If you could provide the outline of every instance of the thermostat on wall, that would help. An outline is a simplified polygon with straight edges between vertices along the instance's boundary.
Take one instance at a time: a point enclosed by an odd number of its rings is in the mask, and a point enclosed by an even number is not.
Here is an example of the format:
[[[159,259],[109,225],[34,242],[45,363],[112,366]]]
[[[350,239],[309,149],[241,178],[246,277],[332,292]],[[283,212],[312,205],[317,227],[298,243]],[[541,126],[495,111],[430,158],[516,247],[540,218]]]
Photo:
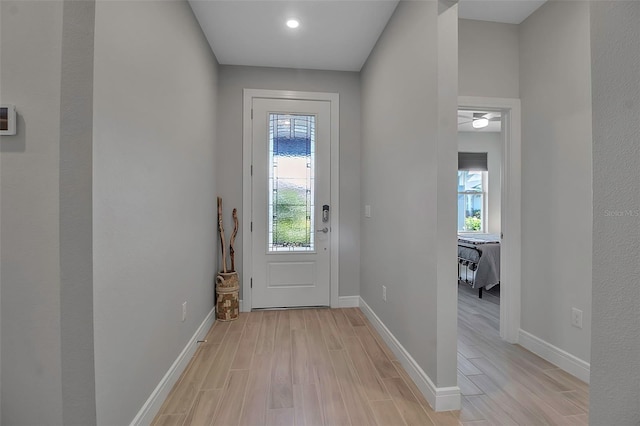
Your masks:
[[[14,105],[0,105],[0,135],[16,135],[16,113]]]

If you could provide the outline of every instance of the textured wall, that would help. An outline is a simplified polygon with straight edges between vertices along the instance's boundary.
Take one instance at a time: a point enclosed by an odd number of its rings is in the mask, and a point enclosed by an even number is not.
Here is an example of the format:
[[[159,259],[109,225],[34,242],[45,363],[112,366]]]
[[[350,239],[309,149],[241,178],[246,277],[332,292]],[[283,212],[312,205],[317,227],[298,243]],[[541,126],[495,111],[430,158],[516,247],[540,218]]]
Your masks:
[[[360,295],[360,142],[360,89],[358,73],[302,70],[235,66],[221,66],[219,81],[219,111],[217,180],[225,183],[219,187],[219,194],[223,197],[226,211],[237,207],[240,219],[242,215],[242,103],[244,88],[325,92],[339,93],[340,97],[340,246],[339,273],[340,296]],[[241,223],[241,229],[236,240],[236,252],[242,254],[242,234],[246,229],[246,225]],[[231,229],[230,215],[225,216],[225,229]],[[242,272],[242,258],[237,260],[237,269]]]
[[[547,342],[587,362],[590,358],[591,330],[592,180],[591,89],[589,27],[589,4],[585,2],[552,1],[545,4],[520,25],[520,92],[522,107],[522,299],[521,328]],[[571,326],[571,307],[583,310],[583,329]]]
[[[181,1],[98,2],[96,8],[95,43],[93,189],[95,374],[98,423],[108,425],[129,424],[212,308],[216,250],[216,219],[215,150],[217,87],[217,63],[187,2]],[[181,306],[187,301],[187,320],[181,323]]]
[[[640,3],[633,1],[613,2],[594,2],[591,6],[591,40],[593,107],[593,238],[595,242],[593,252],[593,318],[591,360],[590,425],[640,425],[640,296],[639,278],[640,274],[640,168],[640,128],[638,124],[640,113]]]

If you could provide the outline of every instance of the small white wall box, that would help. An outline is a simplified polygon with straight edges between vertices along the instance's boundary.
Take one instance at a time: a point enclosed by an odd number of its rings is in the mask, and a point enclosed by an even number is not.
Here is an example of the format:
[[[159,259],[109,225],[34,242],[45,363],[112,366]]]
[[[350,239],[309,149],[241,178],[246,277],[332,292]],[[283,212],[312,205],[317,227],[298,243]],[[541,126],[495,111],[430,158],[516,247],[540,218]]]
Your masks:
[[[0,135],[16,135],[16,111],[14,105],[8,105],[4,104],[0,106]]]

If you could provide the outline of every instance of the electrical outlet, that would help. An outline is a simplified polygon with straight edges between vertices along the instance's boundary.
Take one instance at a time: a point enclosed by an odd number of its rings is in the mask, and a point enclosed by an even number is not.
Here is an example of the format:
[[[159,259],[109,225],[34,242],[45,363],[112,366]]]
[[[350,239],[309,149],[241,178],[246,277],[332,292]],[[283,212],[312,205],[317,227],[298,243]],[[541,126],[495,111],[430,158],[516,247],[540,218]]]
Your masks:
[[[383,301],[387,302],[387,290],[386,286],[383,285],[382,288],[382,297]]]
[[[365,205],[365,217],[367,218],[371,218],[371,206],[369,205]]]
[[[583,311],[580,310],[576,308],[572,308],[572,312],[571,321],[572,326],[576,327],[581,329],[583,326]]]
[[[187,315],[187,303],[185,300],[182,305],[182,322],[186,321]]]

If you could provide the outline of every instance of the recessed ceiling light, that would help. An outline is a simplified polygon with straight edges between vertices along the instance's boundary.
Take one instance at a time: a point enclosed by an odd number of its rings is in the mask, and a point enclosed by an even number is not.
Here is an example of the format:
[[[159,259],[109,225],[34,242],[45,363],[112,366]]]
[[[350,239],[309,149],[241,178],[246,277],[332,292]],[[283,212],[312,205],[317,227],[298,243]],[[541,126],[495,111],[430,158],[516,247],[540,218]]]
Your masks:
[[[298,20],[296,19],[288,19],[286,23],[287,27],[288,27],[292,29],[298,28],[300,24]]]

